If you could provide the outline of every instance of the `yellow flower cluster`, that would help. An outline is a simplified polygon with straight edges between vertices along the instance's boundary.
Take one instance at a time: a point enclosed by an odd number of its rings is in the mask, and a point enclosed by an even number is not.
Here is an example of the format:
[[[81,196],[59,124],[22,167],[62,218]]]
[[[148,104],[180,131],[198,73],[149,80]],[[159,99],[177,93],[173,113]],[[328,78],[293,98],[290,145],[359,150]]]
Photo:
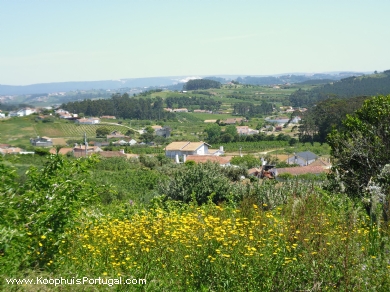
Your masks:
[[[320,213],[306,221],[302,221],[300,217],[284,219],[280,214],[281,210],[263,211],[255,204],[249,217],[245,217],[240,210],[225,210],[220,206],[194,207],[185,211],[165,211],[160,209],[151,211],[143,211],[126,220],[112,219],[108,218],[94,222],[82,229],[73,231],[69,236],[73,239],[68,246],[67,258],[77,267],[82,266],[112,274],[125,273],[139,270],[146,271],[152,268],[166,269],[171,274],[180,271],[194,277],[194,271],[207,267],[213,269],[217,267],[237,271],[248,271],[257,265],[266,270],[271,264],[286,268],[305,260],[326,259],[326,266],[337,266],[337,260],[329,261],[339,253],[339,244],[347,244],[350,239],[359,240],[363,247],[368,241],[368,227],[358,222],[347,231],[347,226],[332,221],[327,214]]]

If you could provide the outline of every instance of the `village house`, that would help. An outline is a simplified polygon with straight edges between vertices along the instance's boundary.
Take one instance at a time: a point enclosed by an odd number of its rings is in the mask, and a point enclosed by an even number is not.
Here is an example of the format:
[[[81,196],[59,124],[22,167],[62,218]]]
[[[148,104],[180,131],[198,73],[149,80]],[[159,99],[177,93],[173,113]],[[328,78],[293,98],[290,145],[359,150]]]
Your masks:
[[[73,152],[73,148],[60,148],[58,152],[58,154],[62,155],[66,155]],[[52,148],[48,151],[52,154],[57,154],[57,150],[56,148]]]
[[[53,142],[52,142],[51,138],[47,137],[39,137],[39,136],[36,138],[30,138],[30,141],[31,145],[38,147],[49,147],[53,146]]]
[[[158,136],[164,137],[166,138],[170,137],[171,132],[171,128],[166,126],[160,128],[156,129],[155,130],[155,134]]]
[[[73,153],[74,157],[83,157],[88,156],[93,154],[97,154],[99,152],[103,151],[100,147],[96,146],[80,145],[76,145],[73,149]]]
[[[295,167],[281,168],[277,168],[278,174],[281,175],[281,174],[288,173],[292,175],[314,174],[328,173],[329,171],[330,170],[321,166],[317,166],[307,165],[309,166]]]
[[[196,163],[205,163],[210,162],[217,163],[222,166],[231,166],[230,161],[232,157],[225,157],[210,155],[190,155],[186,157],[185,157],[183,162],[188,161],[193,161]]]
[[[119,131],[114,131],[112,132],[108,135],[107,134],[107,139],[116,138],[127,138],[129,137],[123,134]]]
[[[116,119],[116,117],[114,116],[102,116],[99,118],[104,119]]]
[[[23,150],[21,148],[17,147],[8,147],[6,148],[0,148],[0,154],[4,155],[7,154],[20,154]]]
[[[298,164],[301,166],[305,166],[309,165],[315,161],[315,160],[319,157],[310,151],[303,151],[305,152],[300,152],[293,155],[286,160],[287,163],[290,164]]]
[[[210,110],[203,110],[197,109],[192,111],[195,113],[210,113],[211,115],[212,111]]]
[[[27,116],[32,114],[36,112],[35,109],[28,108],[24,108],[22,109],[21,109],[17,111],[13,111],[9,113],[9,116],[12,117],[16,117]]]
[[[89,123],[89,125],[98,124],[100,123],[100,119],[98,118],[80,118],[82,119],[77,119],[75,122],[78,124],[84,124],[88,125]]]
[[[186,108],[180,108],[176,109],[173,109],[173,112],[188,112],[188,109]]]
[[[165,153],[167,157],[173,158],[176,156],[181,157],[184,155],[188,156],[189,155],[203,155],[208,154],[208,149],[210,145],[204,142],[198,142],[183,141],[179,142],[173,142],[166,146],[165,149]]]
[[[234,124],[244,122],[245,122],[247,121],[243,118],[229,118],[223,121],[222,122],[222,123],[227,124]]]
[[[249,135],[258,134],[259,132],[260,131],[251,129],[247,126],[236,126],[237,132],[240,135]]]

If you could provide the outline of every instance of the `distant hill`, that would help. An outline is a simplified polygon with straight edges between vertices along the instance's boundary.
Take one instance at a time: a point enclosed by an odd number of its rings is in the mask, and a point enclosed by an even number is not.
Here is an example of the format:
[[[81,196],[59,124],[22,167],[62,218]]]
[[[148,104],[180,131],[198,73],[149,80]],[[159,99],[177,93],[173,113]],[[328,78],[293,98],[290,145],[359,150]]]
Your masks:
[[[141,87],[160,86],[162,87],[177,84],[182,77],[152,77],[150,78],[142,78],[126,79],[116,80],[94,81],[70,82],[47,83],[27,85],[23,86],[0,85],[0,95],[13,95],[36,94],[44,92],[50,93],[55,92],[63,92],[98,89],[109,90],[116,90],[125,87],[132,88]]]
[[[344,77],[361,75],[364,73],[350,72],[334,72],[336,73],[300,74],[290,74],[267,76],[243,76],[223,75],[208,77],[204,77],[200,76],[196,77],[181,76],[161,77],[137,78],[114,80],[92,81],[68,82],[61,82],[34,84],[22,86],[4,85],[0,85],[0,95],[24,95],[61,92],[96,90],[106,90],[117,91],[123,88],[145,88],[154,87],[172,89],[176,90],[181,89],[183,84],[190,79],[199,79],[203,78],[219,82],[223,84],[229,81],[237,81],[242,84],[261,85],[270,85],[303,82],[309,80],[317,80],[322,79],[339,80]]]
[[[348,98],[360,96],[364,96],[385,95],[390,94],[390,69],[379,74],[373,74],[361,76],[354,76],[342,79],[338,81],[331,82],[321,86],[319,86],[310,90],[302,90],[300,89],[290,95],[289,99],[292,105],[298,107],[313,105],[322,100],[330,98]]]

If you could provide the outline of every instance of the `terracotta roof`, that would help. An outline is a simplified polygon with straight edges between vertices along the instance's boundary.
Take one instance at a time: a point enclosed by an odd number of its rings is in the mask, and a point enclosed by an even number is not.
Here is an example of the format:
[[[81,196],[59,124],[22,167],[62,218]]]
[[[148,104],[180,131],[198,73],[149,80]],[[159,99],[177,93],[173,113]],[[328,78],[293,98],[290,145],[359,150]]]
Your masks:
[[[215,162],[221,164],[225,164],[229,163],[232,157],[231,156],[227,156],[223,157],[221,156],[207,155],[188,155],[186,158],[187,161],[192,160],[190,161],[194,161],[197,163],[205,163],[208,161]]]
[[[73,151],[73,148],[62,148],[59,150],[59,154],[63,155],[67,155],[66,154]],[[57,154],[57,152],[56,148],[51,148],[49,152],[52,154]]]
[[[277,171],[279,175],[285,173],[289,173],[293,175],[298,175],[305,174],[309,173],[316,174],[327,172],[329,171],[321,166],[313,166],[309,165],[309,166],[296,167],[282,168],[277,168]]]
[[[155,125],[150,127],[154,129],[154,130],[161,129],[162,129],[162,126],[158,125]]]
[[[194,151],[201,147],[204,143],[205,144],[209,146],[211,146],[206,143],[201,141],[202,142],[191,142],[180,150],[185,151]]]
[[[254,174],[257,172],[260,172],[262,170],[259,168],[252,168],[248,170],[248,173],[249,175]]]
[[[310,164],[310,166],[319,166],[327,168],[330,168],[331,167],[331,163],[328,162],[321,159],[317,159],[317,160]]]
[[[0,149],[0,153],[5,154],[10,154],[19,153],[23,150],[20,148],[16,147],[12,147],[10,148]]]
[[[127,155],[123,153],[120,151],[101,151],[97,153],[103,157],[107,158],[116,157],[126,157],[127,159]]]
[[[179,142],[173,142],[166,146],[165,150],[180,150],[188,144],[191,142],[188,141],[183,141]]]
[[[87,151],[96,151],[94,152],[102,151],[100,147],[98,146],[88,146]],[[83,145],[78,145],[80,146],[75,146],[73,149],[73,150],[78,152],[83,151],[85,151],[85,146]]]

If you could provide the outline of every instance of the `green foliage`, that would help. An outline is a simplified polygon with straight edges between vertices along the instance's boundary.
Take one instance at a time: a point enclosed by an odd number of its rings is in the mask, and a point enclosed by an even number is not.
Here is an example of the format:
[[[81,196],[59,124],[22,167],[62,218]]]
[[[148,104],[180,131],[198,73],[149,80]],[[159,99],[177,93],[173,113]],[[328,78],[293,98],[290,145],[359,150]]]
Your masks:
[[[104,137],[110,134],[110,129],[106,127],[102,126],[104,127],[100,127],[96,129],[96,137]]]
[[[299,140],[302,142],[316,141],[322,143],[326,142],[326,137],[334,127],[339,129],[343,127],[342,120],[345,120],[347,114],[351,114],[362,106],[363,103],[368,97],[355,97],[357,98],[341,99],[337,99],[333,98],[327,99],[316,104],[316,106],[311,108],[303,114],[302,124],[299,127]]]
[[[249,154],[241,157],[240,156],[236,156],[231,159],[231,164],[241,166],[248,168],[261,167],[261,163],[260,159],[255,157],[255,156]]]
[[[197,90],[201,89],[201,90],[213,88],[219,88],[221,87],[221,83],[217,81],[205,79],[196,79],[194,80],[190,80],[186,83],[185,84],[184,83],[183,90]]]
[[[45,148],[43,148],[35,147],[34,150],[35,154],[39,156],[46,156],[50,154],[49,150]]]
[[[344,129],[338,130],[334,130],[329,136],[329,144],[331,148],[331,153],[333,157],[333,170],[332,177],[334,182],[351,197],[362,198],[369,206],[372,194],[368,190],[371,182],[374,182],[385,166],[390,163],[390,95],[387,96],[377,96],[365,101],[364,106],[353,115],[348,115],[344,123]]]
[[[221,172],[221,168],[218,164],[207,162],[209,163],[201,163],[194,165],[185,165],[185,168],[177,171],[174,175],[171,180],[161,184],[158,187],[158,193],[161,195],[166,195],[172,199],[182,201],[187,203],[194,200],[199,204],[204,204],[210,199],[215,203],[228,200],[230,194],[234,189],[230,184],[229,179]],[[233,196],[237,199],[237,195],[233,193]]]
[[[219,141],[221,134],[221,127],[217,124],[211,124],[207,126],[205,130],[205,133],[207,133],[207,141],[210,143],[215,143]]]
[[[52,155],[44,167],[39,170],[32,166],[27,173],[27,178],[23,185],[17,188],[12,180],[14,175],[14,171],[9,171],[3,177],[5,167],[0,163],[0,172],[2,172],[3,183],[1,188],[0,203],[0,216],[2,220],[0,227],[2,239],[0,245],[1,254],[0,265],[8,269],[16,269],[24,265],[37,265],[41,267],[52,259],[58,248],[58,241],[66,237],[66,230],[75,227],[77,217],[81,209],[87,207],[96,200],[98,193],[107,191],[104,186],[97,185],[87,180],[88,176],[88,171],[94,162],[93,158],[86,160],[67,160],[59,155]]]

